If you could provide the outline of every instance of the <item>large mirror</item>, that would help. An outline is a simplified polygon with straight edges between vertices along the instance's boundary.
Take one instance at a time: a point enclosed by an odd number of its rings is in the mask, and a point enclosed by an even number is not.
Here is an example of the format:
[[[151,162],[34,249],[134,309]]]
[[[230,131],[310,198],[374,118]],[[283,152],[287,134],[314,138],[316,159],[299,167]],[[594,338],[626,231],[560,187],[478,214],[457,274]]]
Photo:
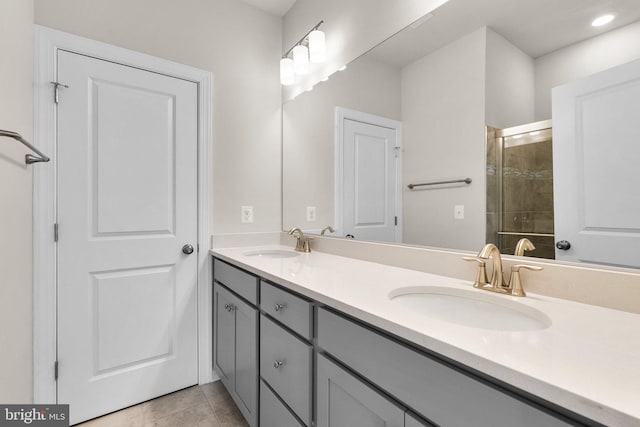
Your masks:
[[[552,134],[576,126],[552,113],[552,90],[623,65],[640,61],[640,10],[636,0],[452,0],[359,57],[346,68],[283,105],[283,230],[298,226],[313,234],[330,225],[337,231],[330,236],[475,251],[489,241],[498,244],[505,253],[513,253],[517,241],[525,236],[538,247],[524,255],[559,259],[556,243],[566,237],[557,235],[558,195],[553,193],[553,180],[561,171],[565,176],[594,164],[559,164]],[[607,219],[586,219],[588,234],[602,234],[605,224],[628,235],[639,236],[640,196],[634,181],[613,192],[631,201],[623,204],[629,213],[615,221],[608,210],[599,215]],[[616,169],[616,162],[639,150],[629,146],[607,151],[603,168]],[[640,267],[632,261],[581,256],[568,259],[627,267]],[[639,85],[619,85],[627,98],[634,97],[629,106],[634,108],[640,98]],[[609,12],[616,19],[598,28],[591,25],[594,19]],[[596,114],[592,122],[604,128],[607,114]],[[573,203],[587,205],[594,196],[588,192],[586,201],[578,197]],[[611,198],[611,190],[599,188],[595,193]],[[630,246],[640,251],[637,237]],[[590,156],[603,159],[601,152]]]

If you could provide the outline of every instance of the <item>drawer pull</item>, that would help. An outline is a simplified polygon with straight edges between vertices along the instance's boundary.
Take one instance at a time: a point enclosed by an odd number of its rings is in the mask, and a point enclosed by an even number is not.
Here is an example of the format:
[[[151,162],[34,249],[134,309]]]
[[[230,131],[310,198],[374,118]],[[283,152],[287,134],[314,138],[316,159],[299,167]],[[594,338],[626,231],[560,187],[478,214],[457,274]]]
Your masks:
[[[278,369],[282,367],[284,365],[284,361],[278,360],[276,360],[273,365],[274,367],[274,368]]]
[[[277,303],[279,304],[275,304],[274,309],[277,312],[282,311],[286,306],[287,305],[283,304]]]

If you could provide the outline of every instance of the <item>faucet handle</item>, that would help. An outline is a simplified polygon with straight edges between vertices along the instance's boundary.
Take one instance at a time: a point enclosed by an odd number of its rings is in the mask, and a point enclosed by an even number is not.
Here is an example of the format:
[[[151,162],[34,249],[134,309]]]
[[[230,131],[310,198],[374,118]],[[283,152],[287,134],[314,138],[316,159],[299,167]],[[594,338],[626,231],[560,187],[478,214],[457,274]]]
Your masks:
[[[520,269],[527,269],[533,271],[540,271],[544,269],[538,266],[534,266],[525,264],[516,264],[511,267],[511,276],[509,286],[509,290],[511,291],[511,295],[521,297],[527,296],[522,285],[522,282],[520,274]]]
[[[311,252],[310,241],[314,239],[314,238],[309,236],[305,236],[305,237],[302,241],[302,246],[301,251],[304,252],[309,253]]]
[[[479,267],[473,286],[476,288],[482,288],[488,285],[489,283],[486,271],[486,262],[485,258],[470,256],[466,256],[461,259],[470,262],[476,262]]]

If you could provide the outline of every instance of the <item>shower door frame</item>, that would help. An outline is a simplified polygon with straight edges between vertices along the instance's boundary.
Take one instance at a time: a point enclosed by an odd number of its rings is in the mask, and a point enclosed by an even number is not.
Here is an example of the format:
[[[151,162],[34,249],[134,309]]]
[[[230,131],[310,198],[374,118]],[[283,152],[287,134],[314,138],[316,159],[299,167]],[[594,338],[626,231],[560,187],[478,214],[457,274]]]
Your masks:
[[[501,244],[497,245],[502,252],[503,221],[503,172],[504,139],[507,137],[538,131],[548,130],[552,129],[552,119],[539,121],[502,129],[487,127],[487,145],[489,142],[489,134],[493,130],[496,141],[496,182],[497,190],[496,205],[497,220],[496,224],[495,241]],[[549,237],[548,233],[516,233],[524,237],[530,236],[539,237]],[[554,234],[550,236],[555,240]]]

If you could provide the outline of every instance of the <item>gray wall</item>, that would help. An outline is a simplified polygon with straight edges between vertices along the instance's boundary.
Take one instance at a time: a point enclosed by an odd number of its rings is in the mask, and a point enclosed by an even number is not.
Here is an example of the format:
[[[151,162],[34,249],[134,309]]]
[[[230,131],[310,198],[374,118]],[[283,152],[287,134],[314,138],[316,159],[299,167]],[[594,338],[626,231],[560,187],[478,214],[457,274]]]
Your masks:
[[[403,239],[404,243],[471,250],[479,248],[484,244],[485,202],[484,152],[486,28],[482,28],[405,67],[402,71],[402,116],[404,136],[404,234]],[[470,185],[461,185],[445,188],[427,187],[413,191],[406,188],[406,184],[430,181],[444,180],[469,177],[475,181]],[[465,220],[454,220],[454,205],[465,205]]]
[[[0,138],[0,342],[0,403],[23,403],[32,401],[32,290],[31,281],[32,259],[32,211],[31,204],[32,166],[24,165],[24,155],[29,151],[20,144],[8,138]],[[0,50],[4,58],[0,63],[0,129],[19,132],[28,140],[32,140],[32,40],[33,0],[2,0],[0,4]]]

